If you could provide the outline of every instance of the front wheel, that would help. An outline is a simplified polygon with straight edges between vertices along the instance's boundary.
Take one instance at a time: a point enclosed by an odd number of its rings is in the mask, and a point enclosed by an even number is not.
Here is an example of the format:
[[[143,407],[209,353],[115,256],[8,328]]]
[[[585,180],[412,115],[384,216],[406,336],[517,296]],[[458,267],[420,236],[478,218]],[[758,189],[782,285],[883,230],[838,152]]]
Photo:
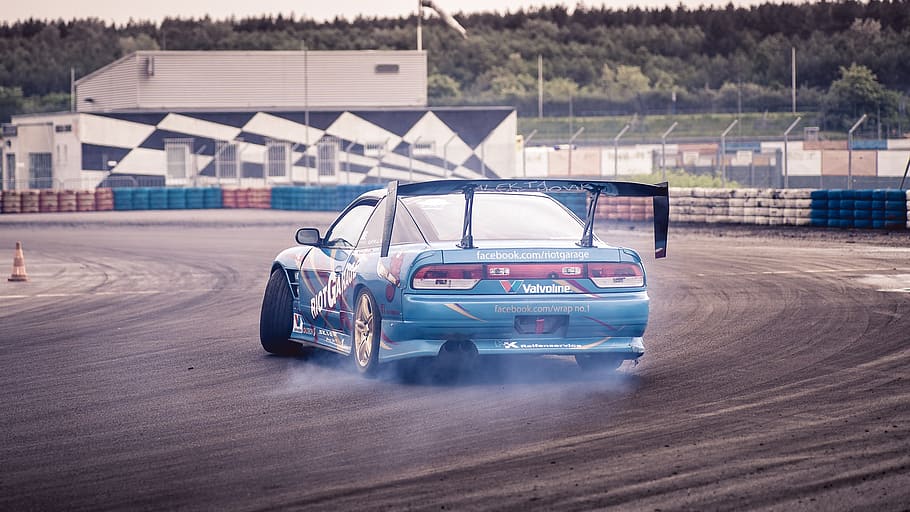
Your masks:
[[[260,318],[260,340],[263,347],[269,353],[280,355],[298,355],[303,352],[301,344],[289,340],[292,332],[293,314],[293,299],[284,270],[277,270],[271,274],[264,295]]]
[[[583,371],[606,372],[616,371],[624,361],[624,357],[613,354],[576,354],[575,359],[578,365]]]
[[[380,318],[375,300],[367,290],[363,290],[358,294],[355,304],[352,356],[356,368],[362,374],[370,376],[375,375],[378,369],[379,340],[381,335]]]

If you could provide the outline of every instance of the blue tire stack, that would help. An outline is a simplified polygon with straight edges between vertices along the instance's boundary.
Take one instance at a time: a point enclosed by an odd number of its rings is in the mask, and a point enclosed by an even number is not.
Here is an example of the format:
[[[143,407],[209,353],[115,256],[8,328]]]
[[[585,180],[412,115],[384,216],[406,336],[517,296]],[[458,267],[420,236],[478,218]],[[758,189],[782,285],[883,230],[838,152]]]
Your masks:
[[[201,188],[188,188],[186,191],[186,209],[201,209],[205,208],[204,193],[205,189]]]
[[[143,187],[133,189],[132,197],[133,205],[133,209],[138,210],[145,210],[149,209],[150,193],[150,189]]]
[[[828,190],[828,201],[827,206],[828,212],[827,227],[844,228],[853,227],[853,210],[854,196],[852,190],[836,189]]]
[[[826,227],[828,224],[828,190],[814,190],[810,192],[811,201],[810,206],[810,225],[814,227]]]
[[[113,188],[114,210],[132,210],[134,209],[132,200],[133,190],[132,188]]]
[[[167,209],[187,209],[187,189],[179,188],[166,188],[167,200]]]
[[[907,216],[907,205],[905,192],[901,190],[878,189],[873,191],[872,204],[872,217],[873,227],[888,229],[893,229],[905,227]]]
[[[291,210],[306,210],[308,198],[307,191],[304,187],[292,187],[291,192]]]
[[[271,189],[270,205],[272,209],[289,210],[291,209],[291,195],[292,187],[275,187]]]
[[[162,187],[149,188],[149,208],[159,210],[168,209],[167,189]]]
[[[203,207],[207,209],[222,208],[222,192],[220,188],[205,188],[203,191]]]
[[[853,213],[854,219],[854,227],[864,229],[869,229],[873,227],[872,212],[872,206],[873,190],[856,190],[854,193],[854,209]]]

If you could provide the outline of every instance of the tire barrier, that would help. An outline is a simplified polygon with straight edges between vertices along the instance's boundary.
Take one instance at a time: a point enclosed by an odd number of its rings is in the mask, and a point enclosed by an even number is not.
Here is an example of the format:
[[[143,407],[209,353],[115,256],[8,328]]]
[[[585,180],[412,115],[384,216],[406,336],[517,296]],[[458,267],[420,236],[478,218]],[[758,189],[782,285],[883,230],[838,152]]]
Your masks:
[[[205,209],[204,194],[204,189],[200,188],[186,188],[186,209]]]
[[[267,209],[271,209],[271,189],[265,188],[260,189],[247,189],[248,203],[248,208]]]
[[[186,197],[187,189],[181,188],[166,188],[167,205],[167,209],[187,209],[187,204]]]
[[[833,189],[811,191],[811,225],[821,227],[876,229],[901,229],[910,227],[908,220],[908,193],[902,190],[883,189],[867,190],[849,190]]]
[[[21,213],[21,196],[19,192],[15,191],[3,191],[2,196],[2,213]]]
[[[594,216],[599,219],[611,220],[645,221],[653,219],[653,200],[649,197],[601,197],[598,202],[597,209]],[[583,210],[580,216],[583,218],[585,214]]]
[[[237,208],[237,189],[226,189],[221,189],[222,193],[222,208]]]
[[[133,210],[133,188],[112,188],[113,198],[113,202],[114,210],[122,211]]]
[[[76,191],[76,208],[78,212],[94,211],[95,207],[96,195],[95,191]]]
[[[249,189],[238,189],[235,191],[236,203],[236,208],[241,208],[243,209],[250,208],[249,197]]]
[[[222,208],[222,193],[221,189],[217,188],[204,188],[203,191],[203,208],[207,209],[218,208]]]
[[[714,189],[694,188],[688,189],[670,188],[670,222],[686,222],[767,225],[785,225],[802,226],[810,224],[811,212],[809,195],[811,191],[807,189]]]
[[[40,213],[39,198],[39,191],[35,190],[25,190],[20,193],[21,201],[21,213]]]
[[[53,190],[41,190],[39,193],[39,212],[46,213],[58,212],[58,193]]]
[[[674,188],[670,189],[670,221],[715,224],[780,225],[869,229],[910,229],[910,191],[887,189],[864,190],[760,189],[745,188],[741,189]],[[332,187],[288,186],[270,188],[168,188],[164,187],[100,188],[93,191],[59,191],[43,190],[3,191],[0,195],[0,213],[19,213],[167,209],[251,208],[316,211],[340,211],[362,193],[382,187],[378,184],[364,185],[341,185]],[[605,196],[600,198],[595,214],[598,219],[643,222],[653,219],[653,201],[647,198]],[[584,194],[552,193],[553,197],[581,217],[586,216],[586,198]]]
[[[148,209],[159,210],[163,210],[168,209],[168,193],[167,189],[158,187],[159,188],[148,188],[148,195],[149,199],[148,204]]]
[[[145,210],[150,208],[150,188],[136,188],[132,190],[132,209],[141,210]]]
[[[384,187],[378,184],[369,185],[342,185],[335,187],[302,187],[292,186],[271,188],[270,205],[271,209],[317,211],[339,211],[346,207],[355,198],[368,191]]]
[[[76,192],[72,190],[66,190],[58,192],[58,212],[73,212],[77,211],[77,205]]]
[[[99,188],[95,190],[95,210],[100,211],[109,211],[114,209],[113,189],[109,188]]]

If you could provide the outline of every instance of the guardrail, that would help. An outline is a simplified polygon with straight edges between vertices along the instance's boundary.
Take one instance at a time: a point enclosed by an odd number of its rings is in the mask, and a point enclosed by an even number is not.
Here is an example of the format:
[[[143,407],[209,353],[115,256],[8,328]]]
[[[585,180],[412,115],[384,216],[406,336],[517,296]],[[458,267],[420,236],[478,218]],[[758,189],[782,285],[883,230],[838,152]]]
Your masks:
[[[858,190],[670,188],[670,221],[688,223],[807,226],[834,228],[884,229],[910,229],[910,191],[890,189]],[[155,187],[100,188],[93,190],[41,190],[3,191],[0,195],[0,210],[3,214],[117,210],[137,210],[247,208],[313,211],[340,211],[359,195],[382,186],[378,184],[317,187],[286,186],[270,188],[177,188]],[[601,197],[595,214],[600,220],[647,221],[654,217],[651,198],[619,197]],[[586,212],[585,195],[554,192],[553,197],[582,217]]]

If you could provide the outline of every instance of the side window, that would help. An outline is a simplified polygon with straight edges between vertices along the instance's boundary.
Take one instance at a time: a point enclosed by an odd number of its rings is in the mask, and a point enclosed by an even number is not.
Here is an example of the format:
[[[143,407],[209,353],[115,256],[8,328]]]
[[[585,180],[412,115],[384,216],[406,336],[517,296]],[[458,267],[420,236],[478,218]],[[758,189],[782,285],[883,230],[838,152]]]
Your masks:
[[[359,204],[350,210],[333,225],[325,237],[327,247],[349,248],[353,248],[369,218],[374,209],[374,205],[368,204]]]
[[[425,241],[406,208],[399,202],[396,212],[396,218],[393,227],[391,245],[413,243],[424,243]],[[365,228],[358,244],[358,248],[376,248],[381,246],[385,219],[387,201],[384,199],[375,209]]]

